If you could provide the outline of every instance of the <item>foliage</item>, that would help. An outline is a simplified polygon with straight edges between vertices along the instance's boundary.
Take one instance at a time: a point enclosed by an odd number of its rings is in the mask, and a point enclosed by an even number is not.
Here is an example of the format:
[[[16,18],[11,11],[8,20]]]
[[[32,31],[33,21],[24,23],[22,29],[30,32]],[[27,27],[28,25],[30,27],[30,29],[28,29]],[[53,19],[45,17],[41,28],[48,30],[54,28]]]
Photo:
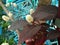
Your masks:
[[[2,34],[0,36],[0,45],[5,42],[9,43],[9,45],[17,45],[15,41],[14,40],[13,35],[9,40],[9,35],[5,35],[8,33],[6,32],[11,33],[7,31],[8,29],[7,30],[9,23],[4,21],[2,18],[3,12],[2,14],[3,10],[0,6],[0,25],[2,28]]]

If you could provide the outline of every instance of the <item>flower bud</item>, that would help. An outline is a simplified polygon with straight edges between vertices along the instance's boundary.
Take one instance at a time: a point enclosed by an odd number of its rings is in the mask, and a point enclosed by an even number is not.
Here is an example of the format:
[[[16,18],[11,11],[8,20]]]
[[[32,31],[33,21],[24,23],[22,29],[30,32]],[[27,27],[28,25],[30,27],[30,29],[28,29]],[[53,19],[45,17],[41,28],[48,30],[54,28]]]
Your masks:
[[[6,7],[9,7],[10,5],[10,3],[8,3],[7,2]]]
[[[34,13],[34,10],[32,9],[30,9],[30,15]]]
[[[9,17],[4,15],[2,17],[3,20],[8,21],[9,21]]]
[[[26,15],[26,20],[28,23],[32,23],[33,21],[33,17],[30,15]]]
[[[3,43],[0,45],[10,45],[7,43]]]
[[[16,3],[12,3],[13,6],[16,7],[17,7],[17,4]]]
[[[13,14],[10,12],[9,11],[8,16],[11,18]]]

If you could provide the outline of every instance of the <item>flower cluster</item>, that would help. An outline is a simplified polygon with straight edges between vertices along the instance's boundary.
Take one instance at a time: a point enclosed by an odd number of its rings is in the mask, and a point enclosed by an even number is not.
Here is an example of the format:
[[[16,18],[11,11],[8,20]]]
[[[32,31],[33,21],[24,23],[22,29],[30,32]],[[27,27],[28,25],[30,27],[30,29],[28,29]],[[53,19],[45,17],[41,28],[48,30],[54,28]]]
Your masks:
[[[12,16],[14,20],[19,20],[23,17],[30,13],[30,10],[33,9],[35,10],[37,6],[38,2],[38,0],[31,0],[33,1],[27,0],[22,1],[20,0],[19,2],[19,0],[15,2],[10,2],[9,4],[9,1],[6,5],[7,10],[9,10],[9,13],[8,14],[11,19]],[[31,13],[32,13],[32,12],[31,11]]]

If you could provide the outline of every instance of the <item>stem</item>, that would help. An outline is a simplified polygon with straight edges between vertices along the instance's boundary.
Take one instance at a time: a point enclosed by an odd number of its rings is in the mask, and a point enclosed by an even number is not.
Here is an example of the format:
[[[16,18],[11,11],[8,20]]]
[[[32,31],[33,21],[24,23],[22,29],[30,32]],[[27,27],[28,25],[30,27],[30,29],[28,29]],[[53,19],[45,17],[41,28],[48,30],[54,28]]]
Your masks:
[[[0,1],[0,5],[6,13],[8,15],[9,12],[6,8],[2,2],[3,1]]]

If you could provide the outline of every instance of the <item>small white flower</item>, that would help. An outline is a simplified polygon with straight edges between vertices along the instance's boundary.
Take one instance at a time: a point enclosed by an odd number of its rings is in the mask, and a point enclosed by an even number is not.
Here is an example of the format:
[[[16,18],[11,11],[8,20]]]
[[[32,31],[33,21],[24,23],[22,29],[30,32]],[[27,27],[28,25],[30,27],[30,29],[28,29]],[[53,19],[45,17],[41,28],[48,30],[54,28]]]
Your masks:
[[[12,3],[13,6],[16,7],[17,7],[17,4],[16,3]]]
[[[10,3],[8,3],[7,2],[6,7],[10,6]]]
[[[2,17],[3,20],[8,21],[9,21],[9,17],[4,15]]]
[[[9,17],[12,17],[13,14],[10,12],[8,14]]]
[[[13,15],[10,11],[8,14],[10,20],[13,21],[14,21],[13,16]]]
[[[26,21],[29,23],[33,22],[33,17],[30,15],[26,15]]]
[[[9,45],[9,43],[3,43],[0,45]]]
[[[7,27],[10,28],[12,26],[10,25]]]
[[[58,28],[56,27],[58,26],[54,25],[55,28]]]
[[[34,10],[32,9],[30,9],[30,15],[34,13]]]

